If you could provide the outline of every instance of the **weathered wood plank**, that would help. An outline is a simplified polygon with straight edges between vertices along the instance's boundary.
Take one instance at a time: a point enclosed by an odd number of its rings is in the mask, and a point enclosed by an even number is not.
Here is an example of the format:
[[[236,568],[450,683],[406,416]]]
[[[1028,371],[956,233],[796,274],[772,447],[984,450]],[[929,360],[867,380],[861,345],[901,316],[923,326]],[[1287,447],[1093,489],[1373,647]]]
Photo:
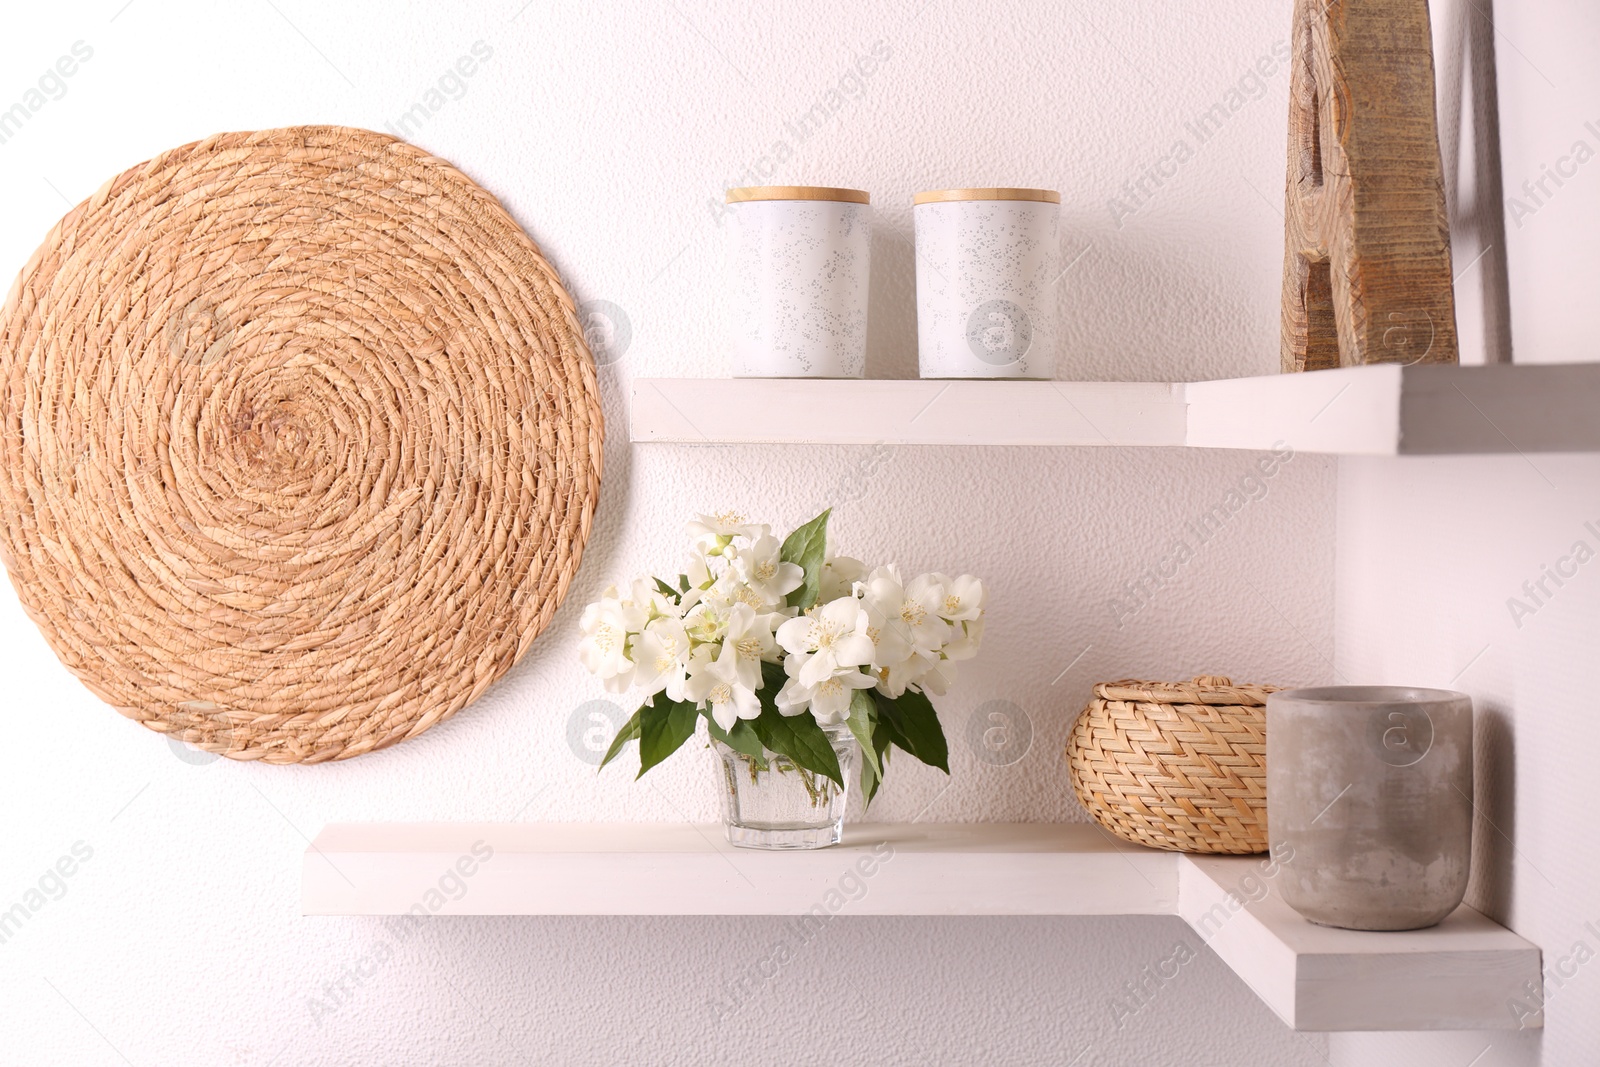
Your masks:
[[[1282,316],[1282,369],[1287,372],[1379,363],[1453,363],[1458,361],[1449,237],[1435,113],[1433,64],[1427,0],[1297,0],[1294,19],[1295,60],[1291,75]]]

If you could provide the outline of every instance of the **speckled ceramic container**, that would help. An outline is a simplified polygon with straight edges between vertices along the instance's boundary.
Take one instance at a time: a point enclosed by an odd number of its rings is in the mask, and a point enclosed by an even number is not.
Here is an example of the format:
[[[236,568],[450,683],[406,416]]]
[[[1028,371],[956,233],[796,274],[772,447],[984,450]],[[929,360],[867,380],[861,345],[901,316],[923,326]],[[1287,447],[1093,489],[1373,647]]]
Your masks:
[[[1029,189],[961,189],[919,193],[914,202],[919,355],[920,371],[923,378],[990,378],[1049,379],[1054,377],[1057,334],[1054,289],[1057,272],[1059,193]]]
[[[731,307],[733,374],[737,377],[790,377],[859,378],[864,374],[870,261],[870,210],[867,193],[857,190],[791,186],[730,189],[726,195],[730,208],[727,261]]]
[[[1272,856],[1285,856],[1279,884],[1285,901],[1307,919],[1320,924],[1363,930],[1404,930],[1433,926],[1451,913],[1462,901],[1469,875],[1472,817],[1472,704],[1468,696],[1452,691],[1386,686],[1338,686],[1273,692],[1266,698],[1267,820]]]

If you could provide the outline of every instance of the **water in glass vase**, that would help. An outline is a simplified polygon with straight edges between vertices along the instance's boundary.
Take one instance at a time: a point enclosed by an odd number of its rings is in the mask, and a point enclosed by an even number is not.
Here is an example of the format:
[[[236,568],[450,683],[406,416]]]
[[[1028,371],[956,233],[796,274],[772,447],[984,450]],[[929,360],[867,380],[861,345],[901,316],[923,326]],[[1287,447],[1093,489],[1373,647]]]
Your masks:
[[[740,847],[781,850],[822,848],[839,842],[850,783],[856,779],[858,748],[846,724],[822,727],[839,759],[844,788],[826,777],[796,766],[786,756],[765,752],[764,767],[754,758],[713,740],[723,792],[726,835],[730,843]]]

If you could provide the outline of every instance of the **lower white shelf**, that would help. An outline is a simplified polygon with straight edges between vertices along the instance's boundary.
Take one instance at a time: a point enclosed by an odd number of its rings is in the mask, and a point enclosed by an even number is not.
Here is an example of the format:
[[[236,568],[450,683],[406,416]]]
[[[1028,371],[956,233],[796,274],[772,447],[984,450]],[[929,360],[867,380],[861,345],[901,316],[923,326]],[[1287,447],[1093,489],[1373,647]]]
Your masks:
[[[1434,929],[1399,933],[1365,933],[1317,927],[1298,917],[1271,888],[1275,870],[1265,857],[1193,857],[1123,845],[1086,824],[859,824],[848,826],[844,844],[825,850],[780,853],[737,849],[725,843],[720,826],[672,824],[329,824],[303,857],[303,912],[308,915],[652,915],[1179,916],[1292,1028],[1317,1031],[1515,1028],[1520,1024],[1507,1002],[1542,1000],[1540,949],[1465,905]],[[1540,1017],[1523,1015],[1520,1026],[1540,1026]]]

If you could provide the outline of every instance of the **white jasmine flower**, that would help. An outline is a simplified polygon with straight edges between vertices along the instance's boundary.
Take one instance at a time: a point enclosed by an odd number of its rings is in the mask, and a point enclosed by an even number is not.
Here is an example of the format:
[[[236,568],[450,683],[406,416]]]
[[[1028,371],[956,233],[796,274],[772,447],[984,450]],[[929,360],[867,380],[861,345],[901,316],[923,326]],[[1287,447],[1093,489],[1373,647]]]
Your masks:
[[[938,586],[942,587],[944,595],[938,613],[943,618],[952,622],[977,621],[983,612],[986,600],[986,592],[980,580],[974,576],[966,574],[952,580],[942,574],[935,573],[929,576]]]
[[[698,554],[689,564],[687,575],[691,586],[680,599],[680,610],[686,613],[697,604],[708,599],[728,600],[728,592],[735,579],[729,576],[725,570],[721,575],[711,570],[705,557]]]
[[[904,626],[892,625],[882,606],[869,598],[863,600],[863,608],[867,611],[869,623],[867,633],[874,646],[874,654],[871,663],[878,667],[901,663],[917,654],[909,639],[909,633]]]
[[[770,612],[776,605],[754,587],[736,580],[729,582],[721,594],[730,604],[748,606],[756,613],[763,614]]]
[[[634,643],[633,656],[635,663],[634,684],[645,691],[647,699],[664,690],[671,701],[684,701],[691,641],[682,622],[676,618],[664,617],[653,620]]]
[[[831,601],[807,615],[785,621],[777,630],[776,641],[792,656],[809,654],[796,676],[802,685],[812,688],[842,668],[861,667],[873,661],[874,645],[868,634],[869,617],[859,602],[849,596]]]
[[[709,594],[688,610],[683,619],[689,637],[696,643],[712,643],[720,641],[724,635],[733,605],[719,596]]]
[[[779,712],[786,716],[793,716],[809,710],[819,725],[830,725],[842,722],[848,717],[850,704],[855,690],[870,688],[876,683],[871,676],[855,668],[846,668],[833,672],[814,686],[806,686],[799,676],[816,657],[799,654],[786,660],[786,670],[795,665],[789,680],[774,700]]]
[[[827,602],[853,594],[853,584],[866,573],[865,565],[859,560],[842,556],[830,556],[825,559],[819,580],[819,601]]]
[[[783,664],[788,680],[774,698],[775,706],[783,716],[793,716],[805,711],[809,704],[810,696],[810,688],[799,683],[796,676],[809,657],[808,653],[786,655]]]
[[[916,685],[923,692],[941,696],[946,693],[950,684],[955,680],[956,668],[955,664],[947,660],[941,660],[931,665],[929,669],[917,679]]]
[[[891,582],[896,586],[903,586],[903,582],[898,565],[891,563],[872,568],[869,573],[863,568],[862,588],[864,593],[866,587],[874,581],[886,581]]]
[[[761,712],[760,702],[753,689],[742,684],[739,676],[737,651],[731,643],[725,643],[716,658],[712,660],[709,645],[697,650],[688,667],[689,675],[686,686],[686,697],[709,711],[713,720],[725,731],[732,729],[739,719],[755,719]]]
[[[899,661],[915,653],[935,655],[951,635],[951,626],[936,614],[944,601],[944,589],[928,575],[918,576],[907,586],[902,586],[897,571],[891,567],[881,567],[874,570],[863,585],[863,603],[867,605],[879,632],[875,639],[880,651],[878,663],[884,665]]]
[[[676,617],[676,610],[672,604],[655,586],[653,581],[645,578],[637,578],[632,582],[629,598],[620,602],[631,632],[641,632],[651,620],[665,616]]]
[[[978,652],[984,629],[984,620],[980,618],[976,621],[958,623],[962,634],[943,647],[944,658],[953,661],[972,659]]]
[[[632,613],[624,609],[615,586],[606,588],[600,600],[587,606],[580,620],[580,625],[584,635],[579,648],[580,661],[586,669],[608,683],[620,678],[621,691],[625,690],[634,665],[627,655],[629,635],[628,616]]]
[[[936,661],[930,657],[915,653],[903,659],[881,664],[875,672],[876,684],[879,691],[891,698],[898,698],[912,685],[917,684],[932,668]]]
[[[783,605],[788,594],[801,585],[804,580],[804,569],[797,564],[781,561],[781,543],[768,532],[747,547],[737,550],[732,566],[743,583],[762,598],[767,607]]]
[[[902,660],[913,653],[909,631],[905,627],[891,625],[891,621],[897,621],[905,598],[897,568],[890,565],[876,568],[865,579],[855,584],[856,592],[869,616],[869,635],[877,648],[873,662],[881,665]]]
[[[762,687],[761,662],[777,651],[772,629],[773,615],[759,615],[747,604],[740,603],[733,606],[729,614],[723,648],[725,654],[729,648],[734,649],[737,672],[741,684],[753,691]]]
[[[688,579],[692,588],[697,589],[709,588],[715,580],[715,575],[710,568],[709,561],[703,551],[697,547],[685,567],[685,575]]]
[[[863,590],[863,606],[869,617],[868,635],[875,647],[871,668],[880,690],[890,697],[897,697],[929,667],[930,659],[916,650],[911,641],[912,631],[898,619],[898,612],[904,600],[904,593],[892,571],[880,567],[866,583],[858,583]]]
[[[687,532],[696,545],[705,549],[711,555],[719,554],[737,535],[753,541],[761,537],[769,528],[763,525],[748,524],[743,515],[729,511],[711,515],[699,515],[687,525]]]
[[[819,725],[831,725],[841,723],[848,718],[851,701],[855,690],[873,688],[874,682],[870,676],[858,670],[847,670],[839,672],[825,680],[813,689],[810,702],[810,710]]]

